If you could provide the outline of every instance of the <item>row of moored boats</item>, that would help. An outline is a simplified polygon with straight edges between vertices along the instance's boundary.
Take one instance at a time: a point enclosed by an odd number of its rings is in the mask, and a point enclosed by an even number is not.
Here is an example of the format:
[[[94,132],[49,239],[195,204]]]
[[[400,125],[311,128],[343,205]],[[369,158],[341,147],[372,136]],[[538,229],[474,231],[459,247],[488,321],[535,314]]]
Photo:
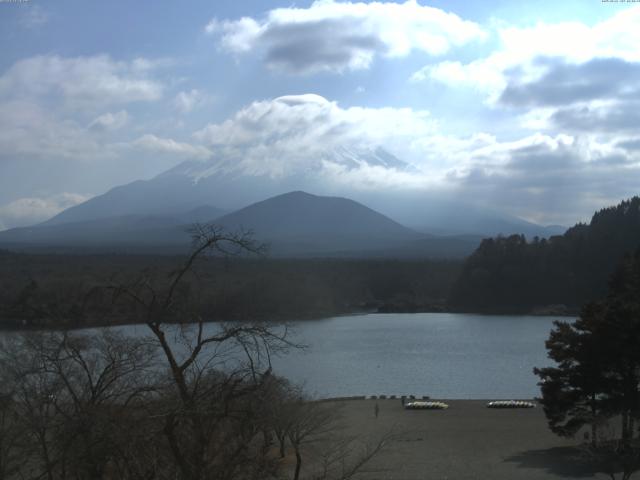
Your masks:
[[[440,410],[449,408],[449,405],[444,402],[438,401],[412,401],[404,404],[406,410]],[[531,408],[535,408],[534,402],[513,400],[501,400],[499,401],[492,401],[487,403],[487,408],[502,409]]]

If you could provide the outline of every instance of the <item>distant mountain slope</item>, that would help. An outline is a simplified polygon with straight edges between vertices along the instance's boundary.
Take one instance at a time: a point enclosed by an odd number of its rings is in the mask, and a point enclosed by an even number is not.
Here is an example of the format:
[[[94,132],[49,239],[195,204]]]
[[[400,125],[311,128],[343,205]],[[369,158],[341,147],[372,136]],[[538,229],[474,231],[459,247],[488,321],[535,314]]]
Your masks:
[[[540,226],[506,214],[473,204],[473,200],[443,199],[424,190],[353,189],[348,183],[341,183],[331,176],[338,172],[347,178],[355,172],[359,175],[362,170],[373,172],[387,171],[393,174],[410,175],[418,170],[381,148],[356,148],[336,147],[317,153],[285,167],[275,175],[254,161],[222,152],[205,161],[185,161],[153,178],[116,187],[83,203],[66,210],[44,223],[51,225],[133,215],[171,216],[206,204],[215,205],[229,212],[286,192],[302,190],[325,195],[347,197],[363,204],[417,231],[442,235],[487,235],[522,233],[529,237],[544,236],[564,231]]]
[[[522,234],[529,238],[536,236],[547,237],[564,233],[568,228],[556,225],[545,226],[530,222],[515,216],[455,200],[445,202],[436,200],[424,203],[429,207],[419,210],[421,218],[406,219],[403,223],[419,231],[442,235],[473,235],[494,236],[501,235]],[[391,215],[403,222],[403,215]]]
[[[190,237],[185,232],[189,224],[211,222],[222,215],[225,211],[209,205],[201,205],[199,207],[172,215],[126,215],[64,223],[49,222],[31,227],[17,228],[0,232],[0,244],[15,246],[29,246],[104,247],[108,249],[125,246],[153,246],[157,247],[187,245]]]
[[[193,189],[192,183],[189,179],[177,176],[172,178],[164,177],[157,177],[149,181],[136,181],[126,185],[115,187],[104,194],[92,198],[80,204],[65,210],[44,223],[51,225],[134,215],[173,217],[206,205],[215,204],[211,200],[211,195],[201,191]],[[217,216],[228,210],[219,210]]]
[[[47,223],[56,224],[127,215],[171,215],[207,204],[219,206],[227,211],[232,211],[273,196],[296,190],[304,190],[325,192],[326,188],[319,174],[327,162],[347,172],[363,166],[392,168],[398,171],[410,171],[412,167],[380,148],[362,149],[332,148],[319,155],[306,159],[296,168],[289,168],[282,175],[274,176],[266,172],[257,172],[241,158],[229,157],[215,157],[206,161],[186,161],[167,171],[149,180],[141,180],[117,187],[62,212],[51,219]]]
[[[525,311],[549,305],[564,304],[574,310],[587,301],[598,298],[605,293],[608,277],[625,254],[634,252],[640,245],[640,197],[634,197],[615,206],[603,209],[594,214],[589,224],[577,224],[561,236],[554,236],[549,239],[529,242],[523,237],[518,235],[486,239],[466,261],[462,274],[453,288],[451,302],[455,307],[468,310],[513,311]]]
[[[251,229],[258,240],[270,243],[274,254],[324,253],[346,251],[372,250],[389,247],[396,247],[408,242],[425,236],[409,229],[363,205],[345,198],[316,196],[299,191],[281,195],[256,203],[220,218],[216,222],[228,230]]]
[[[229,231],[252,230],[257,241],[268,245],[270,255],[276,257],[392,258],[460,258],[470,254],[480,241],[480,237],[440,237],[418,233],[359,203],[346,198],[318,196],[297,191],[276,196],[215,219],[215,223]],[[69,252],[77,248],[87,252],[184,253],[190,246],[189,223],[209,221],[218,210],[212,207],[202,207],[173,217],[165,216],[131,215],[68,223],[42,225],[0,232],[0,246],[16,249]]]

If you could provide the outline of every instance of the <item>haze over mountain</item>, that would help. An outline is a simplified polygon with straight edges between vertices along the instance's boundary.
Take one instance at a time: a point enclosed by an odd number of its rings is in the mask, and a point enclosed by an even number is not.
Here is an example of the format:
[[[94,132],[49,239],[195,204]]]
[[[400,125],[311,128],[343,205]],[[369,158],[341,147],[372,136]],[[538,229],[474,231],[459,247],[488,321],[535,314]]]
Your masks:
[[[364,171],[378,172],[382,169],[397,175],[408,175],[416,168],[398,159],[382,148],[350,148],[340,147],[323,150],[315,154],[300,154],[300,162],[288,160],[279,171],[271,162],[268,170],[261,170],[262,165],[229,153],[221,153],[206,161],[186,161],[150,180],[138,181],[118,187],[62,212],[44,223],[50,225],[92,220],[127,215],[172,216],[205,204],[232,211],[277,195],[292,191],[302,190],[324,195],[347,197],[369,206],[403,224],[424,233],[433,233],[443,235],[488,235],[522,233],[528,236],[546,236],[564,231],[562,227],[543,227],[515,217],[484,209],[461,200],[443,200],[424,191],[373,188],[365,189],[352,188],[348,177],[356,171],[359,176]]]
[[[475,236],[437,237],[414,231],[359,203],[347,198],[318,196],[299,191],[295,191],[264,200],[218,218],[212,216],[219,211],[211,207],[205,207],[172,217],[147,215],[128,215],[70,222],[50,222],[37,226],[0,232],[0,244],[12,248],[66,250],[77,247],[94,251],[119,251],[163,253],[177,253],[186,251],[190,246],[189,223],[184,219],[197,217],[197,221],[211,221],[231,232],[252,231],[256,240],[267,245],[271,256],[290,257],[320,256],[343,257],[416,258],[434,257],[456,258],[469,255],[482,239]],[[207,219],[201,217],[211,214]]]
[[[217,154],[207,161],[188,160],[147,181],[138,181],[114,188],[105,193],[64,211],[51,219],[48,223],[62,223],[131,214],[164,214],[187,210],[205,204],[215,205],[226,210],[236,210],[269,197],[297,190],[311,191],[326,194],[338,193],[326,180],[326,168],[341,170],[344,175],[364,167],[368,168],[385,167],[399,172],[410,171],[412,167],[393,156],[381,148],[352,150],[354,149],[340,148],[323,150],[316,154],[300,153],[300,162],[283,165],[280,171],[271,164],[265,170],[263,165],[256,165],[251,159],[239,157],[234,153]]]
[[[110,250],[128,248],[138,250],[150,247],[183,251],[183,247],[188,244],[189,236],[185,231],[190,224],[210,222],[226,212],[208,205],[204,205],[190,210],[169,215],[131,214],[64,223],[48,222],[39,225],[12,229],[0,233],[0,243],[16,248],[43,247],[66,248],[79,247],[91,249]]]

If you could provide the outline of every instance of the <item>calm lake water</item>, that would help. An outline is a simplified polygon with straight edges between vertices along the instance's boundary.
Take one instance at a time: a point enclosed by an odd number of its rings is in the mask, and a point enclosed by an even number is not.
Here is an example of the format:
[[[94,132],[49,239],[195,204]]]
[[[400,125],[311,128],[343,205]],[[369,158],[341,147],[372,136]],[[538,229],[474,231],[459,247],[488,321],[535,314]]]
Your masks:
[[[285,356],[273,359],[274,372],[306,386],[308,393],[318,397],[328,397],[358,395],[428,395],[433,398],[464,399],[472,398],[485,399],[533,398],[540,395],[536,377],[532,372],[533,367],[550,365],[544,345],[555,317],[525,316],[495,316],[468,314],[421,313],[417,314],[377,314],[344,316],[296,323],[293,332],[293,340],[309,347],[302,351],[295,350]],[[131,335],[147,335],[146,326],[115,327]],[[208,324],[207,329],[216,329],[216,324]]]
[[[452,399],[531,398],[540,395],[536,377],[532,372],[533,366],[549,366],[552,362],[547,357],[544,345],[555,317],[523,316],[493,316],[466,314],[421,313],[417,314],[378,314],[336,317],[297,325],[296,336],[310,348],[305,352],[295,352],[274,362],[274,369],[292,380],[305,383],[308,391],[322,397],[329,396],[410,394]]]

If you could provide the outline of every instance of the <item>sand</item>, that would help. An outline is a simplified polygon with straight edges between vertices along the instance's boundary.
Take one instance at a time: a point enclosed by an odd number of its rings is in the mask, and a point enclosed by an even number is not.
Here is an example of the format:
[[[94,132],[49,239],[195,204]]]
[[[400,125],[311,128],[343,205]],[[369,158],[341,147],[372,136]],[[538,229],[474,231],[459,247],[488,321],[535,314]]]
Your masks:
[[[411,411],[403,409],[401,401],[397,400],[354,400],[340,402],[343,421],[349,431],[363,436],[380,434],[392,428],[400,435],[367,466],[369,471],[357,477],[364,479],[399,479],[403,480],[448,479],[454,480],[475,479],[520,479],[533,480],[569,478],[580,479],[608,478],[602,474],[594,474],[584,463],[578,440],[562,439],[549,431],[542,408],[526,409],[487,409],[486,401],[468,400],[444,400],[451,407],[447,410],[429,410]],[[377,401],[380,415],[375,419],[374,406]]]

